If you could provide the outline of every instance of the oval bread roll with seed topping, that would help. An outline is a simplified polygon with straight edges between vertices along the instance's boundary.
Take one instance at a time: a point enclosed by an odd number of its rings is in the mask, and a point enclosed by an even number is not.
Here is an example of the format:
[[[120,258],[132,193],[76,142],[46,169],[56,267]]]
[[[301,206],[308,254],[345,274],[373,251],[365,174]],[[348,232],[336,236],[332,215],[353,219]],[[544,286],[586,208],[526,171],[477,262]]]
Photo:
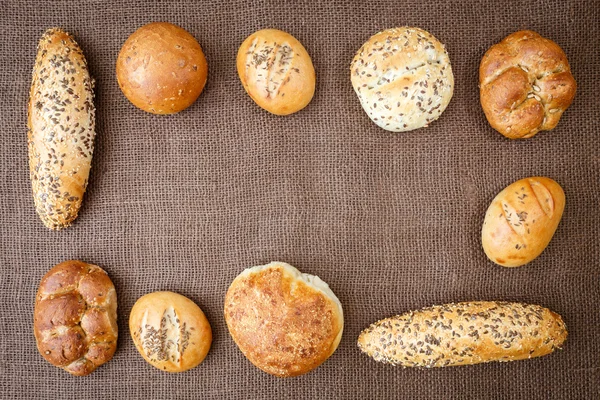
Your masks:
[[[243,87],[258,106],[276,115],[286,115],[294,113],[306,107],[312,99],[315,89],[315,71],[310,57],[306,50],[298,40],[288,33],[274,29],[265,29],[256,32],[249,36],[240,46],[237,56],[237,69]]]
[[[212,341],[212,333],[210,325],[201,309],[192,301],[186,297],[176,293],[166,291],[149,293],[138,299],[131,311],[129,322],[130,332],[136,347],[144,359],[154,367],[169,372],[182,372],[198,366],[205,358],[210,348]]]
[[[511,361],[544,356],[561,347],[567,336],[566,327],[560,316],[541,306],[518,303],[483,301],[476,301],[430,307],[378,321],[362,332],[358,340],[358,346],[365,353],[377,361],[405,367],[439,367],[476,364],[493,361]]]
[[[372,36],[357,52],[350,66],[351,82],[363,108],[373,122],[387,131],[402,132],[425,127],[438,118],[447,107],[453,95],[454,80],[449,58],[444,46],[430,33],[418,28],[408,27],[401,27],[382,31]]]
[[[341,303],[326,283],[316,276],[302,273],[290,265],[282,262],[274,262],[266,265],[246,269],[233,281],[226,294],[224,312],[227,325],[231,336],[242,352],[255,366],[268,373],[280,377],[290,377],[304,374],[316,368],[334,353],[342,337],[344,321]]]
[[[30,175],[32,185],[35,208],[44,225],[51,229],[58,230],[69,226],[77,217],[87,185],[91,165],[95,133],[95,110],[93,102],[93,83],[88,72],[86,60],[80,48],[71,35],[58,28],[51,28],[44,33],[39,43],[34,68],[28,108],[28,144]]]
[[[530,177],[515,182],[503,190],[494,198],[487,211],[482,229],[482,246],[488,258],[497,264],[507,267],[516,267],[524,265],[530,262],[540,255],[550,242],[560,222],[565,205],[565,195],[559,184],[550,178],[542,177]]]
[[[105,271],[98,266],[75,260],[70,260],[58,264],[45,274],[41,281],[36,297],[34,312],[34,334],[39,352],[50,363],[61,368],[74,375],[79,376],[87,375],[112,358],[116,349],[118,332],[117,319],[117,301],[116,292],[112,282]]]
[[[513,139],[532,137],[540,131],[553,129],[558,123],[563,113],[571,104],[575,95],[577,85],[571,71],[566,55],[556,43],[532,31],[520,31],[512,34],[490,48],[482,58],[479,71],[480,94],[481,104],[487,119],[492,127],[506,137]]]

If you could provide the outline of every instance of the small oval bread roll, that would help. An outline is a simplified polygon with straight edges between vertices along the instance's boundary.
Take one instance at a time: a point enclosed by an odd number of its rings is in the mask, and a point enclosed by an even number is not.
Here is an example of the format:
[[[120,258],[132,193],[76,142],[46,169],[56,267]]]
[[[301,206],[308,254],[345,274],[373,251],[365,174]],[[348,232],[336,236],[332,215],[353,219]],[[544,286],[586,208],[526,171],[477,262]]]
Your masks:
[[[264,29],[251,34],[241,45],[237,55],[237,68],[240,80],[244,88],[258,106],[276,115],[286,115],[294,113],[306,107],[312,99],[315,89],[315,71],[310,57],[306,50],[298,40],[288,33],[274,29]]]
[[[118,333],[117,316],[117,301],[116,292],[112,282],[105,271],[98,266],[75,260],[70,260],[58,264],[45,274],[41,281],[36,297],[34,312],[34,334],[39,352],[50,363],[61,368],[74,375],[79,376],[87,375],[112,358],[116,350]]]
[[[133,33],[125,42],[118,56],[116,68],[118,84],[126,97],[137,107],[145,111],[156,114],[170,114],[179,112],[190,106],[199,97],[207,81],[208,67],[205,56],[200,45],[192,35],[179,26],[165,22],[156,22],[145,25]]]
[[[542,177],[530,177],[515,182],[503,190],[494,198],[487,211],[482,229],[482,242],[483,248],[488,258],[497,264],[507,267],[518,267],[530,262],[540,255],[550,242],[557,228],[562,216],[565,205],[565,195],[559,184],[550,178]]]
[[[95,130],[95,110],[93,100],[93,81],[90,77],[85,58],[80,48],[71,35],[58,28],[51,28],[44,33],[39,43],[34,68],[28,108],[28,144],[30,175],[36,212],[46,227],[57,230],[70,226],[77,217],[88,182],[94,146]]]
[[[341,340],[344,324],[342,307],[338,299],[326,283],[318,277],[302,273],[290,265],[282,262],[274,262],[267,265],[246,269],[232,283],[225,297],[225,318],[231,336],[242,352],[255,366],[266,372],[279,377],[289,377],[304,374],[316,368],[332,355]]]
[[[176,293],[165,291],[149,293],[143,296],[135,303],[131,311],[129,322],[130,332],[136,347],[144,359],[154,367],[169,372],[182,372],[198,366],[205,358],[210,348],[212,341],[212,334],[211,327],[202,310],[192,301],[186,297]]]
[[[532,31],[520,31],[512,34],[490,48],[482,58],[479,71],[480,93],[481,105],[488,121],[492,127],[506,137],[513,139],[532,137],[540,131],[553,129],[558,123],[562,114],[572,102],[575,95],[577,85],[572,75],[566,55],[556,43]]]
[[[453,95],[454,79],[449,58],[444,46],[430,33],[418,28],[408,27],[401,27],[382,31],[372,36],[357,52],[350,66],[352,84],[363,108],[371,120],[385,130],[397,132],[408,131],[428,126],[431,122],[439,118],[448,105]]]
[[[466,365],[495,361],[509,361],[533,358],[546,355],[561,347],[567,336],[565,324],[560,316],[541,306],[518,303],[483,301],[476,301],[429,307],[378,321],[362,332],[358,339],[358,346],[365,353],[379,362],[406,367],[438,367]]]

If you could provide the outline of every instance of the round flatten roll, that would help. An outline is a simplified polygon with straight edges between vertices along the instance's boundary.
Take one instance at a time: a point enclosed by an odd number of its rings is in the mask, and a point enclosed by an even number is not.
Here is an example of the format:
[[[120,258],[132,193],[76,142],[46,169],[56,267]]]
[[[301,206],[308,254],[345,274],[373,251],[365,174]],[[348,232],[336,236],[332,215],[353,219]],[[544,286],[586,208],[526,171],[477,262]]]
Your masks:
[[[279,377],[289,377],[304,374],[316,368],[332,355],[341,340],[344,322],[341,303],[326,283],[316,276],[302,273],[290,265],[280,262],[273,262],[267,265],[246,269],[232,283],[226,295],[224,309],[226,322],[231,336],[242,352],[255,366],[266,372]]]
[[[408,131],[428,126],[432,122],[439,118],[448,105],[453,95],[454,79],[448,55],[443,44],[428,32],[418,28],[408,27],[401,27],[382,31],[372,36],[357,52],[350,66],[352,84],[363,108],[372,121],[385,130],[397,132]]]
[[[34,334],[39,352],[50,363],[76,376],[88,375],[101,365],[109,361],[115,353],[118,333],[117,318],[117,296],[112,281],[104,270],[98,266],[75,260],[69,260],[55,266],[45,274],[41,281],[36,297],[34,313]]]
[[[137,107],[145,111],[156,114],[170,114],[179,112],[190,106],[200,95],[207,80],[208,68],[206,59],[200,45],[192,35],[179,26],[165,22],[154,22],[141,27],[126,40],[118,56],[116,70],[118,83],[125,96]]]
[[[210,348],[212,340],[212,333],[210,325],[201,309],[192,301],[186,297],[172,292],[164,291],[150,293],[143,296],[136,302],[131,311],[129,322],[130,332],[136,347],[144,359],[154,367],[169,372],[182,372],[198,366],[205,358]]]
[[[286,115],[294,113],[306,107],[312,99],[315,89],[315,71],[310,57],[303,45],[293,36],[285,32],[275,29],[263,29],[252,34],[241,44],[237,56],[237,70],[243,87],[253,100],[262,108],[276,115]]]

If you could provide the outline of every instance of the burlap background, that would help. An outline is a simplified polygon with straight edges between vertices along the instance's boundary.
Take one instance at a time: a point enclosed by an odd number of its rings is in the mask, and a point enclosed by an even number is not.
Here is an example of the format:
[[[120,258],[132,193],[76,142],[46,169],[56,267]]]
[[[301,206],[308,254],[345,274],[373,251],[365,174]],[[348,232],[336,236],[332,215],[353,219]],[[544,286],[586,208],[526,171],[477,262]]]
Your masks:
[[[237,398],[446,398],[597,399],[600,395],[599,185],[600,181],[598,82],[600,78],[599,2],[569,1],[472,1],[279,2],[275,1],[196,2],[94,1],[1,2],[0,14],[0,312],[0,398],[154,399]],[[565,349],[545,358],[527,361],[432,370],[402,369],[379,365],[361,354],[354,343],[361,329],[380,318],[432,304],[472,299],[502,299],[540,303],[563,315],[570,333]],[[28,173],[26,139],[26,106],[36,45],[44,29],[57,25],[73,33],[85,52],[97,84],[97,138],[91,180],[80,217],[72,228],[59,232],[47,231],[34,212]],[[327,281],[344,305],[346,328],[339,350],[321,368],[297,379],[276,379],[254,368],[242,355],[228,335],[222,314],[223,296],[233,278],[245,268],[274,260],[286,261]],[[348,66],[355,52],[370,35],[384,28],[409,24],[427,29],[447,45],[456,79],[455,97],[441,118],[427,129],[393,135],[374,126],[362,110],[350,84]],[[513,31],[530,28],[558,42],[568,55],[579,88],[574,102],[555,130],[525,141],[508,141],[488,126],[479,104],[476,72],[484,50]],[[86,378],[77,378],[47,364],[37,352],[32,333],[32,312],[35,292],[40,278],[52,265],[74,257],[106,268],[118,289],[120,338],[115,359]],[[209,79],[205,91],[191,108],[174,116],[155,116],[137,110],[121,94],[115,78],[115,61],[122,43],[138,26],[161,19],[181,25],[201,42],[209,62]],[[530,266],[508,270],[489,263],[482,250],[479,235],[486,207],[498,191],[516,179],[533,175],[548,175],[563,184],[568,202],[560,227],[548,249]],[[277,27],[295,35],[313,56],[318,82],[315,98],[306,109],[290,117],[275,117],[259,109],[242,90],[235,69],[236,48],[249,33],[264,27]],[[214,344],[204,364],[179,376],[162,373],[145,363],[134,348],[126,322],[135,299],[149,291],[175,290],[195,300],[205,311],[214,329]]]

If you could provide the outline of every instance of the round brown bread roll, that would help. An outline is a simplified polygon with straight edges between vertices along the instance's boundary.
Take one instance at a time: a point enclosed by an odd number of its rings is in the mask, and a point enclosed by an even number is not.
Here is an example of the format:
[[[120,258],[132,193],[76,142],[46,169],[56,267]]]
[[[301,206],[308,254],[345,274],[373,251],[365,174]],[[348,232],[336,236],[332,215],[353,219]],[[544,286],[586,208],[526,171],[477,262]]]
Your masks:
[[[399,132],[408,131],[428,126],[432,122],[439,118],[448,105],[453,95],[454,80],[449,58],[444,46],[430,33],[418,28],[410,27],[401,27],[382,31],[372,36],[357,52],[350,66],[352,84],[363,108],[373,122],[385,130]]]
[[[34,333],[39,352],[50,363],[78,376],[88,375],[98,367],[111,359],[116,349],[118,332],[117,319],[117,301],[115,289],[106,272],[97,266],[79,261],[71,260],[58,264],[45,274],[41,281],[36,298],[34,313]]]
[[[567,337],[567,331],[561,316],[541,306],[528,304],[490,301],[474,301],[430,307],[381,320],[373,324],[361,333],[358,340],[358,346],[365,353],[379,362],[406,367],[438,367],[466,365],[495,361],[509,361],[533,358],[546,355],[561,347]]]
[[[487,51],[481,62],[479,74],[481,104],[487,119],[491,126],[505,136],[512,139],[529,138],[542,130],[552,130],[557,124],[562,114],[571,104],[576,92],[576,83],[571,73],[566,55],[557,44],[532,31],[520,31],[510,35]]]
[[[93,100],[93,81],[90,77],[83,52],[71,35],[58,28],[51,28],[44,33],[39,43],[34,68],[28,108],[28,142],[30,174],[36,211],[46,227],[57,230],[68,227],[77,217],[88,182],[94,146],[95,130],[95,110]]]
[[[298,40],[288,33],[274,29],[265,29],[256,32],[249,36],[240,46],[237,56],[237,69],[243,87],[257,105],[270,112],[277,115],[286,115],[294,113],[306,107],[312,99],[315,89],[315,72],[311,59],[306,50]]]
[[[192,301],[186,297],[172,292],[164,291],[151,293],[143,296],[136,302],[131,311],[129,322],[130,332],[136,347],[144,359],[154,367],[169,372],[182,372],[198,366],[205,358],[210,348],[212,340],[212,333],[210,325],[201,309]]]
[[[560,222],[565,205],[565,195],[560,185],[552,179],[544,177],[530,177],[515,182],[504,189],[494,198],[487,211],[482,229],[482,246],[489,259],[497,264],[507,267],[518,267],[530,262],[540,255],[550,242]]]
[[[124,44],[119,54],[116,67],[118,83],[125,96],[137,107],[145,111],[156,114],[169,114],[176,113],[188,107],[198,98],[204,87],[207,79],[208,69],[207,62],[201,47],[194,37],[181,27],[165,22],[157,22],[148,24],[140,28],[129,37]]]
[[[225,318],[231,336],[242,352],[255,366],[266,372],[279,377],[289,377],[304,374],[316,368],[332,355],[341,340],[344,324],[342,307],[338,299],[325,282],[318,277],[302,273],[290,265],[280,262],[274,262],[267,265],[246,269],[232,283],[225,297]]]

